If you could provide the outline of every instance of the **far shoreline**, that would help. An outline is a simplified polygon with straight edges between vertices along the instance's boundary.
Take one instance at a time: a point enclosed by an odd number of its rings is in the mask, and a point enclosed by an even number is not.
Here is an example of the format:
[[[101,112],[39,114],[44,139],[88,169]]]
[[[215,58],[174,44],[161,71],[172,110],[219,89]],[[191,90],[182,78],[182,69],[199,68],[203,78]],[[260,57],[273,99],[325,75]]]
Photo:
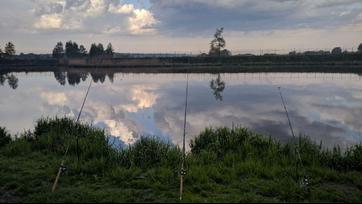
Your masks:
[[[126,73],[349,73],[362,74],[362,62],[357,63],[326,63],[304,64],[265,64],[243,65],[219,65],[215,64],[201,65],[178,64],[180,65],[134,65],[112,66],[93,65],[85,66],[80,66],[76,65],[70,66],[48,65],[8,65],[0,64],[0,73],[21,72],[53,72],[57,71],[64,72],[103,72]]]
[[[192,57],[170,57],[128,58],[115,58],[104,56],[100,57],[64,58],[54,59],[56,58],[42,59],[27,59],[7,58],[0,59],[0,72],[33,72],[56,71],[98,71],[128,73],[249,73],[272,72],[303,72],[312,73],[316,72],[327,73],[362,73],[362,54],[349,54],[331,55],[283,55],[261,56],[239,56],[217,57],[202,57],[198,56]]]

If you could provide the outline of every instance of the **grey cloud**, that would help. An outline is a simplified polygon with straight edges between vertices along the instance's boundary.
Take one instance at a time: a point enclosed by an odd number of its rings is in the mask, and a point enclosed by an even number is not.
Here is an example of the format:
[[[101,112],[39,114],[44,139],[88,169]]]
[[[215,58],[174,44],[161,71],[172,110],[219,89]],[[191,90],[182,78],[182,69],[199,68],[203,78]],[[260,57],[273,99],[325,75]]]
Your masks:
[[[338,27],[344,25],[353,23],[353,21],[362,11],[362,2],[354,0],[341,1],[335,0],[331,1],[319,0],[260,0],[256,1],[252,0],[232,0],[228,1],[200,0],[153,0],[152,10],[161,22],[160,26],[161,30],[177,35],[185,35],[185,31],[192,34],[197,33],[202,33],[206,31],[209,33],[217,27],[223,26],[230,31],[251,31],[281,29],[304,28],[315,27],[313,28]]]

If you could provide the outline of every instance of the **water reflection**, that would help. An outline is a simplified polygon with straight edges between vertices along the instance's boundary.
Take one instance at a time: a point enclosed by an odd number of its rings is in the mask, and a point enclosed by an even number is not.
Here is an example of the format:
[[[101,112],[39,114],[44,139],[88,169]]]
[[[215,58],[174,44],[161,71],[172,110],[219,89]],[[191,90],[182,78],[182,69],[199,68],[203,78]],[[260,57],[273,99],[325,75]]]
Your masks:
[[[7,81],[10,88],[15,89],[18,87],[18,79],[15,75],[6,73],[1,73],[0,71],[0,85],[3,86],[6,82]]]
[[[189,140],[205,128],[211,126],[230,126],[240,124],[247,127],[270,135],[283,141],[291,138],[285,113],[281,103],[277,87],[283,87],[283,95],[286,99],[291,120],[297,134],[303,134],[308,135],[316,141],[323,141],[324,146],[331,146],[337,144],[344,146],[361,142],[362,122],[358,119],[362,113],[362,90],[360,76],[353,74],[242,74],[189,74],[189,106],[187,126],[187,139]],[[82,115],[82,121],[89,122],[104,129],[112,136],[120,139],[122,144],[126,145],[134,143],[141,135],[156,135],[165,140],[181,145],[183,130],[183,117],[185,92],[184,87],[186,76],[182,74],[127,74],[108,72],[56,72],[52,73],[30,73],[26,75],[22,73],[13,74],[22,83],[15,92],[4,86],[0,87],[0,94],[7,97],[0,97],[0,125],[8,127],[13,133],[32,128],[35,120],[42,116],[60,116],[75,117],[78,113],[84,94],[90,80],[96,81],[91,90]],[[213,92],[217,94],[210,94],[210,88]]]
[[[219,73],[216,79],[212,79],[210,82],[210,87],[213,91],[213,95],[214,95],[216,100],[222,101],[223,99],[222,95],[220,94],[224,91],[225,87],[225,82],[221,80],[221,78],[220,73]]]

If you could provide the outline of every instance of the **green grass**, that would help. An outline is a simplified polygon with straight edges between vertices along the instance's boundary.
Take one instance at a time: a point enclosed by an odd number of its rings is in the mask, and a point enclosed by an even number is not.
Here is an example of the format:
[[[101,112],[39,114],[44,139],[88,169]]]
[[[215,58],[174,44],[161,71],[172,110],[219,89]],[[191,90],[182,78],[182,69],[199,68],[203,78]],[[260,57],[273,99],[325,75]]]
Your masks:
[[[0,202],[168,202],[178,202],[179,174],[181,151],[174,145],[162,142],[155,138],[142,138],[131,146],[123,150],[115,150],[111,148],[103,131],[86,124],[76,124],[71,119],[57,118],[53,119],[42,119],[38,121],[33,132],[26,132],[15,140],[0,146]],[[217,128],[215,129],[206,129],[191,142],[191,151],[187,154],[184,198],[184,202],[357,202],[362,201],[362,145],[356,145],[343,152],[338,147],[327,150],[305,138],[283,144],[273,139],[242,128]],[[51,193],[51,187],[61,161],[68,146],[69,150],[65,158],[67,170],[61,177],[56,192]],[[303,186],[300,182],[308,177],[309,186]],[[0,138],[9,135],[6,131],[0,132]],[[295,150],[297,146],[300,153],[301,163]],[[77,139],[79,148],[77,152]]]

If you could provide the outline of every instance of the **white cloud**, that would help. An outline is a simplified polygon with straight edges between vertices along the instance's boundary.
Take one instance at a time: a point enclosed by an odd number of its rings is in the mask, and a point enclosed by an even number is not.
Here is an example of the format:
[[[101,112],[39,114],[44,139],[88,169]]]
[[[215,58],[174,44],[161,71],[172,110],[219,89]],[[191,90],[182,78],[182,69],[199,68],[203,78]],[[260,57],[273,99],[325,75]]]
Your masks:
[[[153,33],[156,31],[155,30],[152,26],[156,24],[157,24],[157,22],[153,15],[150,11],[143,9],[138,9],[134,10],[134,15],[128,18],[129,26],[129,31],[133,34],[139,35],[140,34],[149,33]]]
[[[62,26],[62,21],[63,23],[62,16],[59,14],[43,14],[45,15],[41,15],[39,19],[35,22],[34,26],[38,29],[60,29]]]
[[[151,11],[144,9],[138,9],[132,4],[127,4],[112,0],[53,0],[49,1],[41,0],[34,0],[34,5],[32,11],[35,16],[34,28],[41,30],[55,29],[64,30],[73,30],[82,31],[93,34],[94,33],[98,33],[115,34],[113,33],[138,35],[155,32],[155,28],[153,27],[157,22]]]
[[[109,6],[109,2],[104,0],[88,0],[90,1],[88,9],[86,11],[86,15],[88,16],[92,16],[92,17],[101,15],[107,12]]]
[[[111,13],[120,14],[131,14],[135,9],[133,4],[126,4],[120,5],[114,6],[116,5],[111,4],[109,8],[109,12]]]
[[[152,107],[155,103],[158,97],[158,95],[153,91],[158,87],[154,85],[149,86],[143,85],[137,85],[132,87],[131,88],[131,98],[133,102],[133,103],[126,104],[122,104],[121,107],[117,107],[123,109],[129,112],[137,112],[138,110]]]
[[[127,144],[132,144],[137,141],[135,140],[138,139],[134,137],[132,131],[131,131],[121,122],[114,120],[105,120],[104,122],[107,126],[107,131],[113,136],[120,138],[120,140],[121,140]]]
[[[42,99],[46,101],[49,105],[57,105],[62,106],[68,103],[68,98],[65,93],[61,92],[60,93],[54,92],[42,92],[40,95]]]

